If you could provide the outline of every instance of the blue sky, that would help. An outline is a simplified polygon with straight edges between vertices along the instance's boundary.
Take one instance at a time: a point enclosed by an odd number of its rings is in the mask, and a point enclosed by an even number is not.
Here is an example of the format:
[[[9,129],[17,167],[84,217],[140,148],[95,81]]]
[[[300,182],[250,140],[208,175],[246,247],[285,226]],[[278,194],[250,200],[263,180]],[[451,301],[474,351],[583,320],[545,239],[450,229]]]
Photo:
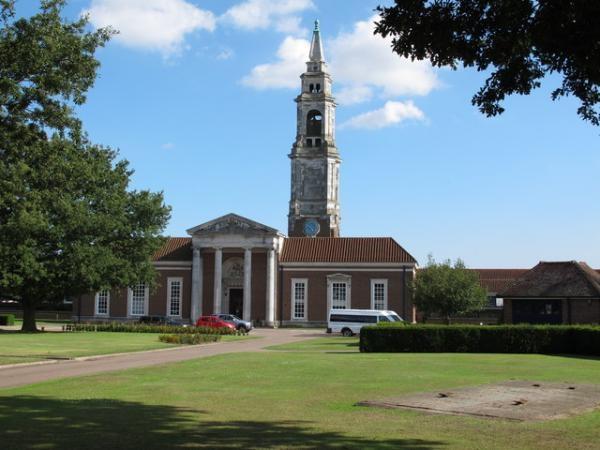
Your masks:
[[[461,257],[471,267],[530,267],[540,260],[578,259],[600,268],[600,207],[600,130],[578,119],[574,99],[550,100],[549,93],[560,81],[552,76],[532,96],[509,98],[502,117],[486,119],[469,101],[485,78],[473,70],[451,71],[403,61],[389,51],[380,37],[371,36],[370,23],[377,0],[71,0],[65,13],[71,19],[88,9],[96,27],[110,23],[122,33],[97,54],[102,64],[97,81],[80,113],[92,141],[119,149],[135,170],[133,187],[162,191],[174,211],[166,234],[184,236],[187,228],[233,211],[286,232],[290,180],[288,155],[295,136],[295,103],[313,19],[319,18],[338,100],[337,143],[343,159],[341,170],[342,236],[392,236],[424,265],[430,252],[438,259]],[[37,1],[19,2],[23,14],[34,12]]]

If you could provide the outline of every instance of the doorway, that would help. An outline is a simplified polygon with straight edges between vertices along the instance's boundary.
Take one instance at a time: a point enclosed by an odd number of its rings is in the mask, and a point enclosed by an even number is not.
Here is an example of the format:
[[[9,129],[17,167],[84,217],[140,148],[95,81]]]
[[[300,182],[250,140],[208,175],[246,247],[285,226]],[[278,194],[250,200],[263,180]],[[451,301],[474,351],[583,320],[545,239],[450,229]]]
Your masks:
[[[237,316],[238,317],[242,318],[243,314],[243,288],[229,288],[229,313]]]

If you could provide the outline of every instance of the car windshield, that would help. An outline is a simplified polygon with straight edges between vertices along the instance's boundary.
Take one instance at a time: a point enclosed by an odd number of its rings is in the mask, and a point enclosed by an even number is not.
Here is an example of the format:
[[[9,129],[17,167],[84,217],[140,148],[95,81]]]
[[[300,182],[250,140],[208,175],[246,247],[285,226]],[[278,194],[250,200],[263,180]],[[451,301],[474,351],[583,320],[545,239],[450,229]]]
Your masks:
[[[390,320],[396,322],[400,322],[404,321],[397,315],[393,314],[391,315],[389,315]]]
[[[234,320],[241,320],[240,318],[235,315],[230,315],[231,319]]]

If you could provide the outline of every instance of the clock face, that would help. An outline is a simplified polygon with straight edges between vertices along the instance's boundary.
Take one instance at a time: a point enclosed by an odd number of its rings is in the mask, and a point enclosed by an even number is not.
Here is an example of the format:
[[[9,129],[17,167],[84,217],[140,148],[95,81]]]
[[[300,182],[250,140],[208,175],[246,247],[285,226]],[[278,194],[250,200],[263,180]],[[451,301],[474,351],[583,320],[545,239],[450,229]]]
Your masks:
[[[309,237],[314,237],[318,234],[320,230],[320,226],[318,222],[314,219],[310,219],[304,222],[304,234]]]

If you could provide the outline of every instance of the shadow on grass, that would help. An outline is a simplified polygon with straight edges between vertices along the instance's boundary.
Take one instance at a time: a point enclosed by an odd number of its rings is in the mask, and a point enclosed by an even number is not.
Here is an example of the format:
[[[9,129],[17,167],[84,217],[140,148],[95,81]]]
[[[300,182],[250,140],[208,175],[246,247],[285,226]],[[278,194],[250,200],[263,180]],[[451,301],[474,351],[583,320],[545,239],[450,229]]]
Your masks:
[[[53,449],[136,448],[153,449],[176,448],[303,448],[335,449],[344,448],[401,449],[434,449],[446,444],[442,442],[413,439],[387,439],[379,441],[372,441],[366,438],[350,436],[332,431],[320,431],[314,428],[319,424],[306,421],[212,421],[205,411],[160,405],[153,405],[104,399],[68,400],[31,396],[0,397],[0,440],[2,449],[25,449],[36,448]]]

